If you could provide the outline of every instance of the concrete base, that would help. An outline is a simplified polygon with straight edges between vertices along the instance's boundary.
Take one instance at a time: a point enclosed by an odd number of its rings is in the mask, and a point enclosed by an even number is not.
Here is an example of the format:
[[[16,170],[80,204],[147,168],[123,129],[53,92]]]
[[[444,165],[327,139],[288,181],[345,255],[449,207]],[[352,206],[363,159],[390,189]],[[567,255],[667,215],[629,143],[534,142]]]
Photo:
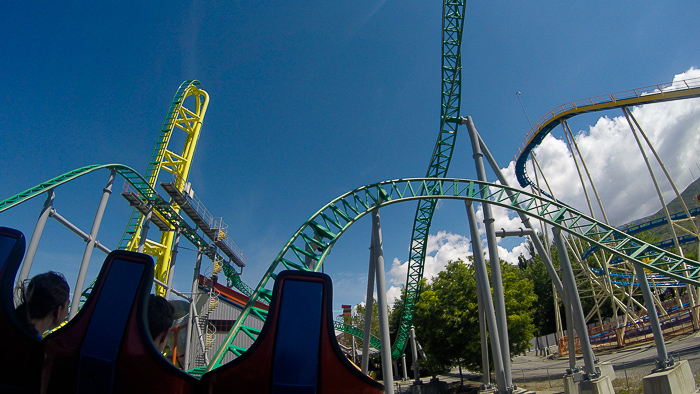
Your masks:
[[[579,394],[614,394],[615,392],[613,388],[611,379],[607,376],[602,376],[596,379],[588,381],[583,381],[579,383]]]
[[[574,382],[573,378],[570,374],[564,377],[564,386],[566,394],[615,394],[610,377],[606,376],[602,376],[597,379],[577,382]]]
[[[601,375],[599,376],[608,376],[611,382],[615,380],[616,378],[616,374],[614,370],[613,365],[609,363],[602,363],[595,366],[598,368]]]
[[[651,374],[643,378],[644,394],[690,394],[696,392],[695,380],[687,360],[680,360],[673,367],[657,372]]]
[[[434,394],[447,393],[449,392],[448,383],[446,382],[431,379],[430,383],[426,384],[414,385],[410,386],[412,394]]]
[[[578,383],[574,382],[573,377],[572,375],[565,375],[563,379],[564,381],[564,388],[565,394],[578,394]]]

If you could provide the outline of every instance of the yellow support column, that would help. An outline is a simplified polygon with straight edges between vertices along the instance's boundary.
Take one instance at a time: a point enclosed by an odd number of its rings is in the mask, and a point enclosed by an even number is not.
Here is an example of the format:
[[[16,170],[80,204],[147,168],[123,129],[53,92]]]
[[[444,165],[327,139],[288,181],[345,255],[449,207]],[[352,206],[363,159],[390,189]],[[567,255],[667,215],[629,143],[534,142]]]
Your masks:
[[[157,158],[157,163],[150,163],[155,166],[155,171],[151,172],[148,181],[152,188],[156,188],[161,169],[173,174],[176,186],[181,193],[187,181],[197,143],[208,104],[209,96],[197,81],[191,81],[187,87],[179,102],[174,102],[168,115],[172,120],[166,119],[166,124],[170,124],[169,130],[163,131],[155,148],[160,151]],[[171,265],[175,229],[161,233],[160,243],[147,240],[148,247],[144,252],[157,258],[154,277],[162,282],[167,283]],[[175,126],[186,133],[186,139],[181,153],[177,153],[167,148]],[[138,228],[129,245],[128,250],[136,250],[141,233],[143,222],[143,216],[139,223]],[[162,286],[156,284],[156,294],[164,297],[166,289]],[[188,103],[192,109],[185,108],[185,103],[190,96],[195,101]],[[173,203],[173,208],[177,213],[181,209]]]

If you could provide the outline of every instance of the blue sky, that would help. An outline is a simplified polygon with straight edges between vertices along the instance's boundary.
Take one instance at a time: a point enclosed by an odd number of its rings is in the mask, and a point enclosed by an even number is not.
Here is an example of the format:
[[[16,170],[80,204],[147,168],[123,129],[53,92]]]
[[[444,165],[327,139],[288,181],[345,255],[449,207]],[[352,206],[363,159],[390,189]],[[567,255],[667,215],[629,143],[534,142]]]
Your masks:
[[[284,244],[308,217],[330,200],[351,189],[382,180],[424,176],[436,140],[440,115],[441,7],[440,2],[391,1],[317,2],[220,1],[196,2],[180,7],[164,2],[122,2],[117,5],[82,2],[41,4],[9,2],[0,18],[2,91],[0,196],[1,200],[64,172],[90,164],[121,163],[143,172],[175,91],[183,80],[198,79],[211,97],[190,177],[195,192],[214,216],[221,216],[229,225],[229,235],[248,257],[243,279],[253,287]],[[531,121],[567,101],[671,81],[675,75],[700,67],[698,50],[700,3],[693,1],[639,1],[583,3],[548,1],[468,2],[463,40],[462,115],[470,115],[503,169],[512,161],[530,126],[514,92],[518,91]],[[344,303],[355,304],[364,300],[370,231],[369,219],[364,219],[345,234],[325,263],[336,287],[334,310]],[[32,274],[52,269],[64,272],[73,284],[85,244],[58,224],[49,222]],[[432,230],[434,270],[469,248],[463,235],[468,233],[462,204],[447,201],[439,205]],[[415,204],[382,210],[384,253],[391,287],[400,285],[401,263],[407,259]],[[59,188],[55,205],[59,213],[88,231],[107,176],[106,171]],[[120,195],[123,182],[118,179],[98,239],[114,249],[126,225],[130,209]],[[667,148],[669,158],[680,144],[697,153],[698,107],[697,98],[679,107],[658,107],[654,112],[679,113],[689,119]],[[0,215],[0,225],[18,228],[29,237],[44,199],[40,197]],[[603,129],[597,115],[572,124],[590,144],[592,156],[598,147],[626,143]],[[604,176],[612,200],[639,183],[629,176],[611,183],[618,171],[628,166],[628,158],[609,153],[601,159],[608,166]],[[449,176],[475,179],[468,136],[461,130]],[[175,284],[180,290],[189,288],[195,254],[184,243],[175,268]],[[652,213],[658,206],[629,212],[630,199],[611,201],[620,221]],[[562,167],[565,156],[554,138],[542,159],[550,152],[553,172]],[[562,195],[578,201],[577,186],[569,178],[560,181]],[[678,165],[678,186],[683,189],[692,179],[684,167],[696,167],[687,161]],[[89,272],[95,276],[104,255],[95,251]],[[509,251],[523,240],[507,240],[502,244]],[[619,113],[603,114],[613,123]]]

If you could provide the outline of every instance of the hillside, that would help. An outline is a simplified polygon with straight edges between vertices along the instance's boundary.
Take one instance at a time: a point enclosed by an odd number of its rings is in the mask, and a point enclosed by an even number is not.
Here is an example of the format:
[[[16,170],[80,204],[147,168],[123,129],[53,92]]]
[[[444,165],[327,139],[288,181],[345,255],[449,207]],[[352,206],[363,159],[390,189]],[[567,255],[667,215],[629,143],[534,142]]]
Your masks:
[[[665,225],[635,235],[647,241],[656,242],[673,238],[669,226]],[[700,178],[698,178],[687,187],[681,194],[682,197],[689,210],[699,206],[697,197],[700,193]],[[620,227],[621,229],[655,219],[665,217],[665,212],[661,209],[652,215],[626,224]],[[667,206],[671,215],[684,211],[678,198],[674,198]],[[697,244],[691,244],[683,248],[685,252],[691,252],[695,254],[697,250]],[[676,231],[679,237],[685,233]],[[687,223],[683,226],[687,228]]]

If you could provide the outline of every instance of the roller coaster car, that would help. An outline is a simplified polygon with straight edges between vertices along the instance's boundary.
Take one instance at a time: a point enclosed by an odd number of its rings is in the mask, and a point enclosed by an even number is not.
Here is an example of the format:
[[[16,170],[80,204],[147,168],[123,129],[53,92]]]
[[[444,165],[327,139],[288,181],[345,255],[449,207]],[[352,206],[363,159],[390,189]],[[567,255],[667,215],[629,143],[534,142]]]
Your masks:
[[[39,372],[42,354],[42,345],[40,340],[23,328],[14,311],[13,292],[15,278],[25,252],[25,239],[22,233],[10,228],[0,227],[0,355],[0,393],[15,393],[34,392],[38,391]]]
[[[237,392],[244,393],[290,393],[294,394],[319,393],[383,393],[383,385],[362,374],[342,353],[335,337],[332,322],[332,286],[330,278],[326,274],[297,271],[283,271],[276,278],[268,316],[258,339],[246,353],[220,368],[209,372],[202,377],[202,382],[210,394]]]
[[[130,394],[147,393],[181,393],[185,394],[199,392],[199,381],[170,364],[158,351],[150,337],[147,325],[147,307],[154,270],[153,259],[148,255],[124,251],[114,251],[108,255],[96,280],[94,288],[81,310],[67,325],[46,337],[41,383],[41,393],[126,393]]]

